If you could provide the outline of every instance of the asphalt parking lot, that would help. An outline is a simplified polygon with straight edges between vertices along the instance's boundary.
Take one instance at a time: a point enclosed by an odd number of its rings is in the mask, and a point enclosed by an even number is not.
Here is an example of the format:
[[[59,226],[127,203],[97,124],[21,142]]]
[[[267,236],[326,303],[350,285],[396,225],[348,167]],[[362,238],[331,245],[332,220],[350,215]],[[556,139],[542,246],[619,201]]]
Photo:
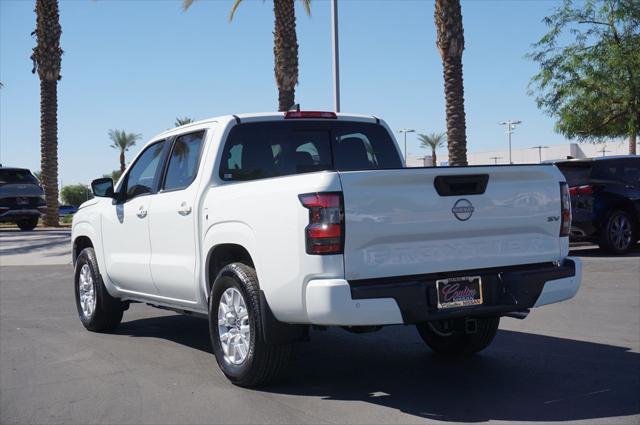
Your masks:
[[[111,335],[86,332],[78,319],[72,293],[72,269],[69,263],[68,230],[26,232],[0,230],[0,423],[360,423],[521,422],[640,423],[640,249],[625,257],[610,257],[587,245],[571,252],[583,258],[585,267],[582,289],[572,301],[535,310],[525,321],[504,318],[494,344],[479,356],[463,360],[444,360],[431,354],[412,327],[393,326],[375,334],[354,335],[339,329],[313,332],[311,342],[297,346],[296,356],[283,383],[259,390],[239,389],[228,383],[217,368],[209,346],[206,321],[135,304],[126,312],[122,326]]]

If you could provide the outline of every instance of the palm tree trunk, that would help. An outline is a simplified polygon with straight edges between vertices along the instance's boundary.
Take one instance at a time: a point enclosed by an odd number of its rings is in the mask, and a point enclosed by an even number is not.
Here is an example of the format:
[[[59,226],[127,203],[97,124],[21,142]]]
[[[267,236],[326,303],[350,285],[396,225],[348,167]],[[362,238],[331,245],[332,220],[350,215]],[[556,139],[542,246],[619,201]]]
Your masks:
[[[629,137],[629,154],[632,155],[636,155],[637,153],[637,138],[635,130]]]
[[[462,71],[462,55],[464,48],[464,38],[460,0],[436,0],[434,14],[437,31],[436,43],[443,62],[444,86],[445,90],[447,130],[449,157],[449,165],[462,166],[467,166],[466,149],[466,130],[464,104],[464,93]]]
[[[444,61],[444,74],[446,106],[447,135],[450,165],[461,166],[467,166],[466,147],[466,117],[464,107],[464,93],[461,57],[447,57]]]
[[[296,22],[294,0],[274,0],[275,27],[274,34],[274,50],[275,64],[274,71],[279,94],[278,103],[278,111],[288,111],[295,104],[295,87],[298,82],[298,47],[296,31]]]
[[[59,226],[58,209],[58,178],[57,125],[57,83],[60,78],[61,60],[62,50],[60,46],[61,27],[59,20],[59,9],[57,0],[37,0],[35,9],[36,15],[36,27],[35,34],[37,42],[33,50],[32,60],[34,64],[33,73],[37,70],[40,81],[41,95],[41,169],[46,200],[46,208],[44,218],[44,224],[48,226]]]
[[[125,170],[125,155],[124,150],[121,149],[119,160],[120,160],[120,170],[122,174]]]
[[[57,147],[58,143],[57,138],[57,81],[42,80],[40,84],[41,90],[41,171],[43,179],[43,184],[46,200],[46,208],[43,220],[46,226],[59,226],[58,207],[58,168]]]
[[[433,146],[432,149],[432,164],[434,167],[437,166],[436,151],[436,150]]]

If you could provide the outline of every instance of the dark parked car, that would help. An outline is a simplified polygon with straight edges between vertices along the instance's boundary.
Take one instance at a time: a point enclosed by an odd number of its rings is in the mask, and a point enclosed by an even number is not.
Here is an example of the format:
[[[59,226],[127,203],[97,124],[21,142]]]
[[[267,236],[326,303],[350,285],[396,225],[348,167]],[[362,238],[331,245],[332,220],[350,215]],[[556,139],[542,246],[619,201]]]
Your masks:
[[[59,205],[59,216],[62,217],[73,216],[77,211],[77,207],[76,207],[72,205]]]
[[[18,225],[21,230],[33,230],[37,225],[41,213],[44,209],[46,204],[43,190],[38,180],[28,169],[16,168],[0,167],[0,222],[12,222]]]
[[[622,254],[633,248],[640,237],[640,156],[619,156],[615,157],[561,161],[556,163],[565,176],[570,188],[572,215],[571,239],[577,241],[591,241],[599,244],[602,249],[615,254]]]

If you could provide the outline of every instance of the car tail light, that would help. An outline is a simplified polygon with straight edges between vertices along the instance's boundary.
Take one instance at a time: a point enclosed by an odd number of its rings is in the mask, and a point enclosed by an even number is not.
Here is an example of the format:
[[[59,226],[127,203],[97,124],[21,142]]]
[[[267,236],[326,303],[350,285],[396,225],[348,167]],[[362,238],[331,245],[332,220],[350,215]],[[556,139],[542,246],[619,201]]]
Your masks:
[[[303,206],[309,210],[309,225],[305,228],[306,244],[306,252],[313,255],[340,254],[343,252],[344,240],[344,218],[342,196],[341,192],[327,192],[321,193],[300,194],[299,198]]]
[[[570,196],[574,197],[580,195],[592,195],[594,192],[594,187],[591,185],[582,185],[584,186],[573,187],[569,188],[569,190]]]
[[[566,182],[561,182],[560,185],[561,211],[561,217],[560,236],[562,237],[569,236],[571,227],[571,205],[570,194],[568,186]]]
[[[290,111],[286,112],[284,118],[287,119],[295,119],[312,118],[319,119],[317,118],[324,119],[337,119],[337,115],[333,112],[315,111]]]

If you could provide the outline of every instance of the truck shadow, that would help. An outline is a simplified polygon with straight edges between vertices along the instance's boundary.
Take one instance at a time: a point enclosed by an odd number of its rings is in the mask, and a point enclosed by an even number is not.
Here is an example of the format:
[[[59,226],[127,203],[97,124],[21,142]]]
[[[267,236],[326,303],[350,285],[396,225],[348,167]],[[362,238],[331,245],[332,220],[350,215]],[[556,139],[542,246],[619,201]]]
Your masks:
[[[407,414],[434,420],[460,422],[480,422],[490,420],[538,422],[580,420],[626,416],[640,414],[640,355],[622,347],[512,331],[501,330],[490,348],[475,357],[463,359],[444,359],[431,354],[412,327],[396,326],[372,334],[354,335],[339,329],[312,333],[311,343],[296,345],[295,355],[282,382],[258,390],[267,393],[314,397],[326,400],[358,401],[399,410]],[[123,323],[118,333],[135,337],[150,337],[163,338],[194,349],[210,352],[206,320],[172,315]]]

